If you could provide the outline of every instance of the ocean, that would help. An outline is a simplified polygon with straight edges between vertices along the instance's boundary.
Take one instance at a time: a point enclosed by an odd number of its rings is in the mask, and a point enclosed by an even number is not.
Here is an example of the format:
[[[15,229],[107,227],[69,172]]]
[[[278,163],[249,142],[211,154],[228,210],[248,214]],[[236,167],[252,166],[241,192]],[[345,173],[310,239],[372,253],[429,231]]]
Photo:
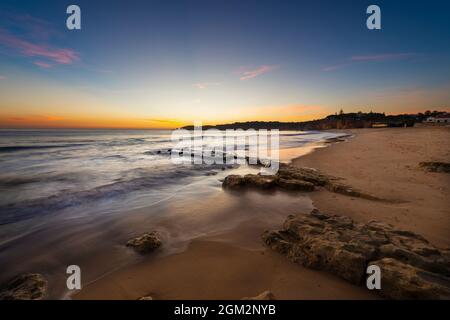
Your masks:
[[[125,265],[139,258],[130,254],[122,244],[132,235],[154,229],[159,230],[164,239],[166,253],[180,250],[190,239],[224,230],[240,223],[255,214],[269,223],[280,223],[287,214],[311,206],[310,199],[285,195],[269,196],[251,195],[235,197],[224,192],[221,187],[221,181],[229,174],[258,173],[258,168],[245,165],[179,165],[172,163],[169,151],[175,145],[171,140],[172,131],[142,130],[0,130],[0,260],[2,269],[9,271],[0,276],[0,281],[19,272],[42,272],[56,279],[62,278],[62,267],[74,261],[88,269],[85,278],[93,280],[114,268]],[[327,132],[306,131],[302,132],[280,132],[279,145],[281,161],[286,162],[315,148],[323,146],[326,139],[338,137],[343,134]],[[51,296],[60,298],[64,293],[64,287],[60,284]]]
[[[187,167],[173,164],[168,151],[175,145],[171,140],[171,131],[141,130],[0,130],[0,225],[6,224],[51,214],[70,208],[76,211],[76,207],[88,204],[103,210],[120,209],[125,201],[127,209],[145,206],[151,203],[151,199],[158,200],[175,191],[180,184],[187,185],[200,176],[207,177],[232,167],[223,165],[208,166],[200,165]],[[323,141],[337,136],[328,132],[280,132],[280,149],[291,149]],[[139,201],[136,193],[145,193],[145,200]]]

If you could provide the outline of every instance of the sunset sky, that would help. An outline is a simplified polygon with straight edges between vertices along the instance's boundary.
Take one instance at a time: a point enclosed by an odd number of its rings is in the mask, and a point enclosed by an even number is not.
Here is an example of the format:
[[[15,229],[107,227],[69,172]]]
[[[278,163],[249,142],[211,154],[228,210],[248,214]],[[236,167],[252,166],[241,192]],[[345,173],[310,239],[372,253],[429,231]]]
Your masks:
[[[172,128],[198,121],[209,124],[253,120],[303,121],[322,117],[342,109],[346,111],[374,111],[392,114],[417,112],[429,109],[450,110],[450,1],[252,1],[248,0],[230,1],[150,1],[48,1],[2,0],[0,4],[0,128]],[[80,5],[82,14],[82,30],[69,31],[66,27],[66,7],[71,4]],[[366,7],[371,4],[380,5],[382,14],[382,30],[371,31],[366,28]]]

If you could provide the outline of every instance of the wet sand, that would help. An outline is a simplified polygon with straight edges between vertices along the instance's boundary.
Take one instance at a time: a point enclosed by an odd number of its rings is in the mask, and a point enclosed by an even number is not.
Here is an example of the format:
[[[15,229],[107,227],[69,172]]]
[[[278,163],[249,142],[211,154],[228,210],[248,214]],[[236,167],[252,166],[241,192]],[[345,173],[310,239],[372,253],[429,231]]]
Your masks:
[[[241,200],[234,210],[226,206],[228,211],[204,222],[205,231],[210,223],[220,223],[219,219],[240,221],[235,218],[241,215],[247,217],[225,231],[197,237],[187,243],[185,250],[164,256],[151,255],[134,264],[112,273],[86,286],[78,293],[74,295],[73,299],[135,299],[149,295],[156,299],[238,299],[255,295],[270,289],[278,299],[378,299],[376,295],[364,288],[352,285],[332,275],[304,268],[265,248],[260,241],[260,235],[266,228],[278,228],[289,213],[308,212],[308,205],[287,205],[290,194],[258,195],[251,199],[244,194],[224,195]],[[349,216],[359,221],[379,220],[423,235],[438,246],[449,246],[450,218],[448,194],[449,178],[446,174],[425,172],[417,166],[420,161],[447,161],[450,155],[448,142],[450,132],[448,128],[390,128],[386,129],[365,129],[349,131],[354,137],[345,142],[330,145],[293,161],[294,165],[314,167],[328,174],[343,178],[346,183],[373,195],[393,200],[390,204],[338,195],[327,191],[317,191],[308,195],[313,201],[314,206],[324,211]],[[168,225],[174,222],[168,219]],[[280,204],[285,205],[280,211]],[[189,230],[188,224],[184,230]]]
[[[93,283],[74,296],[75,299],[129,299],[134,300],[144,296],[150,296],[154,299],[237,299],[254,296],[266,290],[271,290],[277,299],[373,299],[377,297],[367,290],[352,285],[330,274],[307,269],[290,262],[286,258],[263,247],[259,239],[261,232],[267,225],[261,223],[256,220],[243,223],[229,232],[211,237],[202,237],[191,242],[185,251],[161,258],[149,257],[140,263],[124,268]]]

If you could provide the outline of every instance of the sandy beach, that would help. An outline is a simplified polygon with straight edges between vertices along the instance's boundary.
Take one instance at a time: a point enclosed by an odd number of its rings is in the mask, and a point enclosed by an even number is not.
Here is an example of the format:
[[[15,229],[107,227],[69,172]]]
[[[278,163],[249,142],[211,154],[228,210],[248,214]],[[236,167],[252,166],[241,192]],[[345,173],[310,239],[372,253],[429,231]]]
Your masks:
[[[320,210],[334,214],[346,215],[357,221],[366,222],[372,220],[383,221],[401,229],[412,231],[422,235],[437,246],[445,248],[450,246],[450,224],[449,195],[450,179],[449,174],[426,172],[417,165],[423,161],[438,161],[447,162],[450,156],[450,127],[416,127],[412,128],[391,128],[346,130],[355,136],[346,142],[334,144],[324,149],[318,149],[307,156],[292,161],[297,166],[313,167],[328,174],[343,178],[345,183],[378,197],[393,200],[393,204],[380,203],[358,198],[351,198],[323,191],[310,194],[315,206]]]
[[[260,239],[260,235],[266,228],[281,226],[283,213],[278,210],[271,219],[267,212],[260,217],[254,212],[255,206],[232,213],[252,216],[235,226],[214,235],[201,236],[190,242],[184,251],[161,257],[149,256],[139,262],[112,273],[86,286],[72,298],[77,299],[135,299],[149,295],[156,299],[238,299],[255,296],[266,290],[271,290],[277,299],[378,299],[377,295],[364,288],[353,285],[333,275],[305,268],[291,262],[284,257],[266,248]],[[414,128],[395,128],[346,130],[353,136],[344,142],[335,143],[294,160],[293,165],[316,168],[327,174],[342,178],[345,182],[365,192],[391,201],[384,203],[340,195],[323,190],[308,194],[314,207],[331,214],[345,215],[362,222],[378,220],[405,230],[410,230],[422,235],[435,245],[444,248],[449,246],[450,218],[448,196],[449,178],[447,174],[426,172],[417,166],[422,161],[446,161],[450,154],[448,142],[450,129],[443,127],[418,127]],[[288,207],[285,216],[294,212],[296,208]],[[272,195],[273,201],[281,195]],[[298,210],[308,210],[304,207]]]

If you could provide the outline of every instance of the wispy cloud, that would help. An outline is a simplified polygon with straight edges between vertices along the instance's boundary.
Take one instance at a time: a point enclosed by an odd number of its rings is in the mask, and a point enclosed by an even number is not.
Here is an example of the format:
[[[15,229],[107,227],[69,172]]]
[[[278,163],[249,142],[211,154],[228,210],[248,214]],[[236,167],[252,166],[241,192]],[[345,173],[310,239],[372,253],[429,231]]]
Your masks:
[[[420,56],[420,54],[416,53],[385,53],[387,54],[364,55],[356,55],[349,58],[344,62],[336,65],[328,66],[323,68],[322,71],[329,72],[337,70],[357,63],[372,62],[377,62],[397,60],[401,60],[408,59]]]
[[[365,55],[353,56],[349,59],[352,61],[383,61],[392,60],[405,59],[415,57],[419,55],[420,54],[414,53],[387,53],[389,54],[369,55]]]
[[[0,75],[0,80],[5,80],[8,78],[5,76]]]
[[[52,66],[52,65],[46,62],[42,61],[34,61],[36,62],[32,62],[37,66],[38,66],[42,68],[51,68]]]
[[[70,49],[62,48],[58,48],[46,45],[32,43],[17,36],[11,34],[7,31],[3,29],[0,29],[0,44],[6,46],[19,52],[24,56],[33,57],[41,57],[46,58],[58,64],[72,64],[80,59],[78,54],[74,50]]]
[[[240,74],[240,80],[243,81],[251,79],[272,71],[280,67],[277,65],[263,65],[255,69],[243,68],[239,68],[241,69],[237,72]]]
[[[205,89],[211,86],[216,86],[220,85],[220,83],[212,82],[200,82],[202,83],[197,83],[192,86],[196,87],[198,89]]]

